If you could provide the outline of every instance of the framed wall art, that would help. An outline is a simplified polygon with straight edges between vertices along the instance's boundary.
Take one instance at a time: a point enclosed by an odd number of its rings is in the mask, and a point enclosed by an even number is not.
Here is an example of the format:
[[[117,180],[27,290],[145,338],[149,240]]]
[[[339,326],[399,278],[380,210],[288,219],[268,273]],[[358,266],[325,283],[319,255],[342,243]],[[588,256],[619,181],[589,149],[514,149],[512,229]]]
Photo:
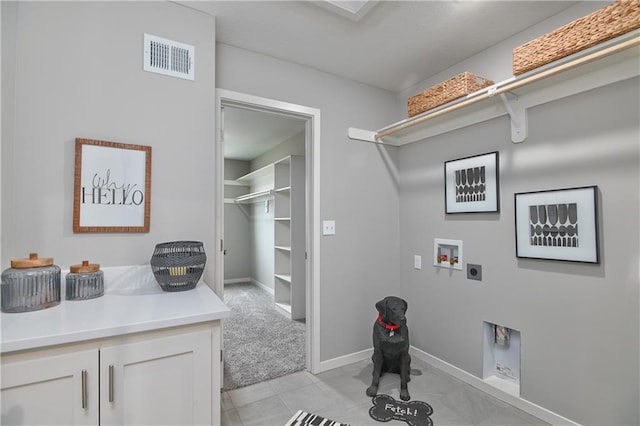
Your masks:
[[[523,258],[545,259],[593,263],[599,263],[598,227],[597,208],[597,186],[588,186],[575,188],[550,190],[515,194],[516,257]]]
[[[74,205],[73,212],[73,231],[77,233],[88,232],[150,232],[151,147],[78,138],[75,142]]]
[[[460,213],[499,212],[499,156],[498,151],[479,155],[445,162],[444,168],[445,178],[445,214]]]

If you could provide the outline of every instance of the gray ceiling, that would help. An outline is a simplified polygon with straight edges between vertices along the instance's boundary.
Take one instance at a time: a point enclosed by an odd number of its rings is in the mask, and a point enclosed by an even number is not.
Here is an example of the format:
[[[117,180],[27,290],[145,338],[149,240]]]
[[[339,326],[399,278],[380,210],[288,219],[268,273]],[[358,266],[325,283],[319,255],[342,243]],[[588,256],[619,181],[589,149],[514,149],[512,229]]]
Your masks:
[[[451,0],[447,1],[372,1],[363,9],[364,15],[344,13],[327,2],[295,1],[209,1],[179,2],[216,16],[216,41],[222,43],[292,62],[391,91],[398,92],[430,77],[475,54],[573,5],[576,1],[484,1]],[[344,4],[360,6],[368,2],[348,1]]]

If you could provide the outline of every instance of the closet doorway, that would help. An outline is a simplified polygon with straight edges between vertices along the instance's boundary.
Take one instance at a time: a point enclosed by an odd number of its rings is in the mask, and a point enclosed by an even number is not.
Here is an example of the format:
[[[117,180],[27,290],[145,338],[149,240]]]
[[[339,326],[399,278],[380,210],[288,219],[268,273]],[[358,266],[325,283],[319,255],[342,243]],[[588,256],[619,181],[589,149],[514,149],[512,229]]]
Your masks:
[[[216,151],[217,181],[217,219],[216,228],[220,241],[220,252],[216,259],[216,292],[232,308],[232,317],[223,328],[226,389],[240,387],[287,373],[291,369],[306,369],[314,373],[319,372],[318,317],[316,287],[318,272],[316,256],[319,251],[314,237],[318,222],[318,194],[315,177],[319,174],[319,110],[219,89],[217,95],[219,140]],[[273,359],[273,352],[291,347],[291,353],[282,353]]]

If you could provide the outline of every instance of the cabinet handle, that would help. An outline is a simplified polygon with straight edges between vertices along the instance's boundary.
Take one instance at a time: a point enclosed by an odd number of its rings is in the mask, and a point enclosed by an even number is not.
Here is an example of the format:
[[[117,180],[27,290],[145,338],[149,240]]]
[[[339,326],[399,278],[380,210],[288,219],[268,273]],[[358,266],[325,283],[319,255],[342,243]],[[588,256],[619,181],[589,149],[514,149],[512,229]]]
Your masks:
[[[82,370],[81,375],[81,397],[82,409],[87,409],[87,370]]]
[[[114,400],[114,367],[113,365],[109,365],[109,402],[113,402]]]

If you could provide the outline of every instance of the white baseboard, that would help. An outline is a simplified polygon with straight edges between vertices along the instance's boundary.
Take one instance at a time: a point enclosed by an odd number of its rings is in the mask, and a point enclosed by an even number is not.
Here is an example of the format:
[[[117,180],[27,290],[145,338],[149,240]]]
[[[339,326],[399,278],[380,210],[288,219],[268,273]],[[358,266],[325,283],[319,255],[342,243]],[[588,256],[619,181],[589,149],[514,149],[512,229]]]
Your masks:
[[[250,277],[246,277],[242,278],[224,279],[224,285],[230,284],[241,283],[251,283],[260,287],[272,295],[274,295],[274,289]]]
[[[249,277],[243,277],[245,278],[240,278],[226,279],[223,281],[224,285],[230,284],[243,283],[247,282],[251,282],[253,280]]]
[[[410,350],[411,355],[449,374],[482,391],[499,399],[504,402],[522,410],[540,419],[553,425],[572,425],[579,426],[579,424],[569,419],[524,399],[513,395],[497,388],[487,383],[483,380],[457,367],[412,346],[411,345]]]
[[[272,288],[252,278],[251,277],[251,282],[255,285],[259,286],[260,287],[272,295],[274,295],[274,288]]]
[[[370,359],[373,353],[373,348],[366,350],[335,358],[325,361],[320,362],[320,372],[322,372],[330,370],[365,360]]]

